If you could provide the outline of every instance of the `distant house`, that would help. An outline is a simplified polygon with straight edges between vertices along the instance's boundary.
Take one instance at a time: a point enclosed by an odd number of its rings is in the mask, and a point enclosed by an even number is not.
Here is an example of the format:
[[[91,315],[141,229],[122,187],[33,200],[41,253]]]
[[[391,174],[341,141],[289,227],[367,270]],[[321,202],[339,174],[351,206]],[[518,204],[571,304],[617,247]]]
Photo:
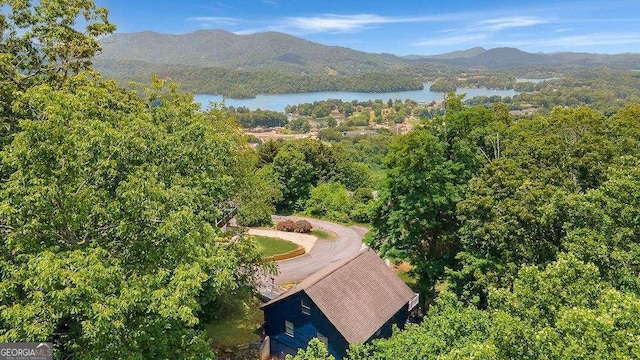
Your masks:
[[[364,343],[377,338],[390,337],[393,324],[402,327],[417,304],[418,296],[404,282],[400,280],[377,254],[372,249],[366,249],[354,255],[339,261],[322,269],[301,282],[291,289],[263,305],[266,338],[271,356],[282,358],[287,354],[295,354],[298,348],[304,348],[312,338],[317,337],[327,345],[330,353],[339,360],[344,357],[350,344]]]

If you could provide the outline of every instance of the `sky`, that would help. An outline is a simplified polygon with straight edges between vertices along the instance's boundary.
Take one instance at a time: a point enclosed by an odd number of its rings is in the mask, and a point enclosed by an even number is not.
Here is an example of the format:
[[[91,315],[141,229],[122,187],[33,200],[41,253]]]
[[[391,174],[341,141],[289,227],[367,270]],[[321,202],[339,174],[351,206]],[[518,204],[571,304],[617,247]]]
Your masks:
[[[443,1],[415,0],[251,0],[180,0],[173,1],[151,0],[95,0],[97,5],[110,9],[110,19],[118,28],[117,32],[153,31],[178,34],[209,29],[222,29],[241,35],[267,31],[278,31],[327,45],[343,46],[363,51],[381,53],[431,55],[480,46],[488,49],[498,47],[515,47],[528,52],[555,52],[564,51],[606,53],[640,52],[640,0],[527,1],[523,0],[447,0]]]

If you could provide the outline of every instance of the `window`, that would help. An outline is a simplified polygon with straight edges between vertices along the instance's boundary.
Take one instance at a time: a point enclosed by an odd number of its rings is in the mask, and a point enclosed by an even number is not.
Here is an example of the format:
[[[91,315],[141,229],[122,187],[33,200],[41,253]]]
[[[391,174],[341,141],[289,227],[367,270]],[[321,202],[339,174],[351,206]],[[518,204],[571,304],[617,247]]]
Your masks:
[[[307,299],[302,299],[301,302],[301,310],[303,314],[310,315],[310,305]]]
[[[317,333],[317,338],[326,346],[328,346],[328,338],[320,333]]]
[[[294,326],[293,322],[287,321],[285,321],[285,331],[286,335],[293,337],[294,337]]]

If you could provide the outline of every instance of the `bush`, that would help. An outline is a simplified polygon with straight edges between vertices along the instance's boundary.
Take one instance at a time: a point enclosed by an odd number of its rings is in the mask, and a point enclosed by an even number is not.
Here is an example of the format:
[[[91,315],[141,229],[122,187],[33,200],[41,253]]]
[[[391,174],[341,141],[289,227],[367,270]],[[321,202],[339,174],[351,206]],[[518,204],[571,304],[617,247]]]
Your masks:
[[[311,232],[312,228],[313,228],[311,223],[309,221],[305,220],[299,220],[295,222],[293,231],[297,233],[307,233]]]
[[[367,204],[359,203],[350,211],[349,218],[353,221],[360,223],[368,223],[370,220],[369,210],[369,206]]]
[[[373,190],[370,188],[365,187],[361,187],[356,189],[353,195],[353,198],[354,202],[359,203],[367,204],[368,203],[374,198],[373,194]]]
[[[304,213],[313,216],[327,218],[336,221],[345,221],[340,219],[348,218],[347,214],[349,213],[352,207],[351,199],[346,188],[342,183],[335,182],[329,183],[322,183],[311,189],[310,198],[306,201]]]
[[[290,232],[294,231],[295,227],[295,223],[291,220],[287,219],[282,221],[277,224],[276,229],[279,231],[283,231]]]

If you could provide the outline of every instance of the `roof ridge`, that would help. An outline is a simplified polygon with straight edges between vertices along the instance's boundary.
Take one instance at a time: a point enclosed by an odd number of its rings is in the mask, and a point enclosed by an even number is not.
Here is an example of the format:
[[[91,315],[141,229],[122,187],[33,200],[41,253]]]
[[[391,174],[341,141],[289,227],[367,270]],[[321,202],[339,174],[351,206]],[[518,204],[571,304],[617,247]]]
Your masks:
[[[300,290],[304,290],[308,289],[312,287],[320,281],[326,278],[348,264],[352,261],[356,259],[360,256],[366,253],[372,249],[368,247],[367,246],[366,250],[361,250],[354,255],[351,256],[347,258],[340,259],[343,263],[338,265],[338,266],[330,271],[326,274],[324,276],[320,277],[313,282]]]

